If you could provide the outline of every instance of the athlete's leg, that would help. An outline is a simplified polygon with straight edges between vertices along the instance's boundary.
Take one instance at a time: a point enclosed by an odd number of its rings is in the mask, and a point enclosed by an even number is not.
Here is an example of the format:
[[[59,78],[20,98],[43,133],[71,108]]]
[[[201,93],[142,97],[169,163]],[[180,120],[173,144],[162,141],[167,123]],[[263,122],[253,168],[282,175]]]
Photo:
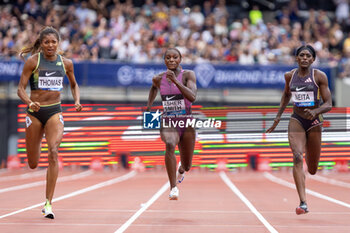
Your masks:
[[[40,156],[41,150],[41,142],[43,137],[44,131],[42,124],[37,118],[29,114],[28,114],[26,118],[26,150],[27,154],[28,164],[31,169],[35,169],[37,167]]]
[[[162,141],[166,144],[165,161],[166,169],[168,174],[170,185],[170,189],[171,189],[176,186],[176,165],[175,148],[179,141],[179,135],[177,129],[171,128],[162,128],[160,132]]]
[[[305,159],[307,164],[309,173],[312,175],[316,174],[320,157],[321,149],[321,136],[322,126],[317,126],[312,128],[307,132],[306,149]]]
[[[48,163],[49,163],[47,171],[46,193],[46,197],[49,201],[51,203],[54,192],[55,187],[58,174],[58,149],[60,145],[63,135],[64,127],[63,123],[60,119],[61,113],[57,113],[51,117],[46,123],[44,130],[45,130],[45,136],[47,141],[48,147]]]
[[[305,176],[303,168],[303,154],[305,146],[306,140],[306,134],[304,129],[298,121],[292,118],[291,118],[289,123],[288,130],[288,136],[290,147],[292,151],[293,155],[293,176],[298,194],[299,195],[300,201],[305,202],[306,200],[305,189]]]
[[[195,129],[191,127],[190,127],[185,130],[185,131],[182,136],[178,145],[180,153],[181,167],[179,168],[179,172],[182,173],[186,171],[189,171],[192,165],[192,161],[195,143],[195,139],[196,135],[195,133]]]

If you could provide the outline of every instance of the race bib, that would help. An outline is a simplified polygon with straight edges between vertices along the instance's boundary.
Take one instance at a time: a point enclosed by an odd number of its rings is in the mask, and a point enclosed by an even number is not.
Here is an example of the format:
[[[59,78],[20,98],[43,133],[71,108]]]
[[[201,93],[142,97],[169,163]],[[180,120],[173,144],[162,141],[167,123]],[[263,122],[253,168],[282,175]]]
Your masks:
[[[295,106],[300,107],[314,106],[315,105],[314,92],[312,91],[301,91],[299,92],[292,92],[292,99]]]
[[[164,114],[167,115],[184,115],[186,114],[186,110],[185,101],[182,95],[166,95],[161,99],[163,99],[162,103],[164,110]]]
[[[29,116],[26,116],[25,120],[26,122],[26,128],[28,128],[32,123],[32,121]]]
[[[62,74],[58,71],[41,71],[40,73],[39,71],[38,84],[38,88],[42,89],[43,90],[47,90],[58,91],[62,90],[63,86],[63,78]]]
[[[59,118],[60,122],[64,125],[64,120],[62,115],[60,113]]]

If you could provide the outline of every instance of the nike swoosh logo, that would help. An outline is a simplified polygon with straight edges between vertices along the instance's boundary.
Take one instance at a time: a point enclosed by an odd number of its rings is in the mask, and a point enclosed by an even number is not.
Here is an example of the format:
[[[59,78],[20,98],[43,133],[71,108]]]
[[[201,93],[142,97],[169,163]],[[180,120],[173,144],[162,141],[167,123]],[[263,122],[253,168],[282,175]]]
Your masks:
[[[166,99],[167,101],[172,99],[176,96],[171,96],[171,97],[166,96]]]
[[[51,73],[46,72],[45,74],[46,76],[50,76],[56,73],[55,71],[53,72],[49,72]]]
[[[299,91],[305,89],[307,87],[303,87],[299,88],[297,86],[296,91]]]

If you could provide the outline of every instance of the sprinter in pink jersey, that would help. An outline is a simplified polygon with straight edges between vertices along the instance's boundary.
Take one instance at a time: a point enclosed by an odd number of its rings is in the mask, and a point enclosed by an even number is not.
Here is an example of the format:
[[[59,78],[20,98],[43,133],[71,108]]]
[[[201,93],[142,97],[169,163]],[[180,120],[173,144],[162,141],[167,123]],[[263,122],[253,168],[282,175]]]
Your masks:
[[[153,84],[150,90],[147,107],[147,111],[149,111],[157,95],[158,90],[159,88],[162,100],[163,108],[162,122],[176,122],[177,126],[167,127],[161,126],[160,132],[162,141],[166,144],[165,162],[170,184],[170,191],[169,200],[177,200],[179,195],[177,184],[182,182],[185,172],[189,171],[192,165],[192,160],[195,142],[195,129],[190,126],[179,126],[178,123],[192,118],[191,111],[191,104],[195,101],[197,89],[196,82],[196,77],[194,72],[189,70],[183,70],[180,65],[182,57],[180,52],[175,48],[168,48],[164,55],[164,59],[167,71],[155,76],[153,79]],[[177,171],[176,166],[175,148],[177,144],[180,152],[180,162]]]
[[[272,126],[265,132],[269,133],[273,131],[278,124],[282,114],[291,98],[293,102],[293,113],[290,120],[288,128],[288,136],[289,142],[293,155],[293,175],[300,201],[300,205],[296,209],[296,214],[304,214],[309,211],[306,203],[305,184],[305,176],[303,168],[303,153],[305,149],[305,158],[309,173],[312,175],[316,174],[320,157],[321,148],[322,114],[331,110],[332,106],[332,100],[330,91],[328,85],[328,79],[324,72],[317,69],[312,69],[311,66],[317,56],[313,47],[309,45],[305,45],[298,48],[296,52],[296,60],[298,64],[298,68],[285,73],[285,86],[281,101],[279,110]],[[319,101],[322,96],[323,104]]]

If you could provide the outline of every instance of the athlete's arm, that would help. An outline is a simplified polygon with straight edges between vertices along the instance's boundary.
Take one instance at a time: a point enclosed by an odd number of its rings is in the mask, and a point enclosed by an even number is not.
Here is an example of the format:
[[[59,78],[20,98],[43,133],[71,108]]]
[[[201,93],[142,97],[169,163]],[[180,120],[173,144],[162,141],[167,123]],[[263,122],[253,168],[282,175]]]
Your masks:
[[[152,106],[155,99],[157,95],[159,86],[160,86],[160,75],[156,75],[158,76],[153,77],[152,81],[152,85],[150,89],[149,94],[147,105],[146,111],[150,111],[151,107]]]
[[[33,71],[37,65],[37,56],[39,55],[33,55],[28,58],[24,65],[18,86],[17,94],[22,101],[29,106],[29,108],[33,110],[34,111],[38,111],[40,108],[40,103],[36,102],[32,102],[30,98],[26,92],[26,87],[28,83],[30,77]]]
[[[80,90],[75,78],[74,72],[74,68],[72,60],[65,58],[63,58],[64,66],[65,66],[66,74],[68,78],[70,84],[71,92],[75,102],[75,107],[78,112],[82,110],[82,107],[80,103]]]
[[[167,72],[167,76],[178,88],[186,99],[187,99],[191,102],[194,102],[196,99],[197,88],[196,83],[196,77],[194,72],[189,70],[184,71],[185,84],[176,79],[175,73],[172,71],[168,70]]]
[[[274,122],[272,126],[268,129],[267,128],[266,133],[269,133],[273,131],[277,126],[283,113],[291,98],[291,93],[289,85],[292,76],[292,72],[288,72],[286,73],[285,74],[285,85],[283,93],[281,99],[279,110],[274,120]]]
[[[332,107],[332,99],[330,89],[329,91],[328,81],[327,77],[325,73],[319,70],[315,70],[315,75],[318,81],[319,88],[323,103],[320,107],[313,109],[305,109],[306,115],[307,115],[307,119],[311,120],[315,118],[317,115],[330,111]]]

